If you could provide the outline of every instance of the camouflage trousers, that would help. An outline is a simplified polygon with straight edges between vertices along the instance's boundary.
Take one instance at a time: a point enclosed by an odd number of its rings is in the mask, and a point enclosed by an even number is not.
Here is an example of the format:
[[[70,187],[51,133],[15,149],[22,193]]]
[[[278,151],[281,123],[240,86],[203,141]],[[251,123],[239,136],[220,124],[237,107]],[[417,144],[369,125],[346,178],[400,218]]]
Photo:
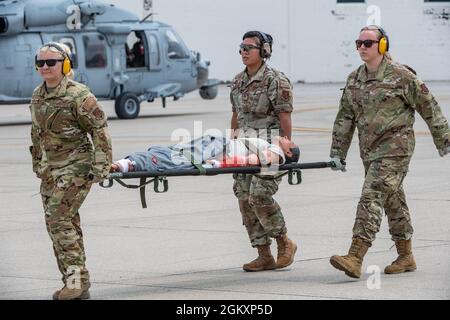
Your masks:
[[[257,176],[249,174],[235,174],[233,189],[235,195],[238,199],[240,211],[242,215],[243,223],[247,230],[251,243],[253,247],[261,245],[271,244],[271,239],[279,236],[287,232],[284,219],[279,204],[271,197],[278,191],[278,186],[282,180],[282,177],[274,178],[261,178]]]
[[[45,220],[48,233],[53,243],[54,254],[57,260],[58,267],[62,275],[62,281],[69,286],[69,281],[73,285],[89,282],[89,273],[85,265],[86,258],[83,241],[83,236],[80,223],[79,209],[86,197],[91,187],[92,183],[84,178],[65,175],[60,177],[55,181],[54,179],[42,180],[40,191],[43,203],[45,214]]]
[[[389,231],[393,240],[409,240],[413,233],[413,229],[402,183],[407,173],[410,159],[409,157],[398,157],[396,158],[386,158],[373,161],[363,161],[366,174],[361,196],[357,209],[356,218],[353,229],[353,236],[359,237],[370,242],[374,241],[381,224],[383,214],[383,210],[388,217]]]

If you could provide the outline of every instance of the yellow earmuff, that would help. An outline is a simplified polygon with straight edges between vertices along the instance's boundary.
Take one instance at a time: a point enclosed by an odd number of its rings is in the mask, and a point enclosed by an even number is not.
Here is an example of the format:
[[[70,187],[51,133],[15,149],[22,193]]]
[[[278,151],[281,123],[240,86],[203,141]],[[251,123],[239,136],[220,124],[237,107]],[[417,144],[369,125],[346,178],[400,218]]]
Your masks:
[[[64,59],[63,63],[62,61],[62,73],[65,75],[69,74],[72,69],[72,67],[70,59],[67,56]]]
[[[386,37],[384,35],[379,41],[378,46],[378,50],[380,54],[384,55],[388,50],[388,41]]]
[[[382,28],[378,26],[377,27],[380,32],[382,36],[379,40],[378,47],[378,52],[383,55],[388,51],[389,51],[389,39],[386,33],[383,28]]]

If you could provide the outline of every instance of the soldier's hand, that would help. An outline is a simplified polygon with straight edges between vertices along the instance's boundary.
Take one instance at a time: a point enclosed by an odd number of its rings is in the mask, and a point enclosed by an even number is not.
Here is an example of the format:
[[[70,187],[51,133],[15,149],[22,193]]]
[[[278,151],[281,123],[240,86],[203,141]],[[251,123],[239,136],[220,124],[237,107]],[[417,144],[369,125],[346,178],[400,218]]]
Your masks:
[[[106,178],[102,176],[93,176],[92,181],[92,183],[98,183],[103,182]]]
[[[100,175],[93,175],[92,173],[88,175],[89,179],[91,180],[93,184],[96,183],[100,183],[104,181],[104,180],[109,178],[108,176]]]
[[[330,161],[332,164],[331,169],[334,171],[339,171],[346,172],[346,165],[345,161],[344,161],[339,158],[331,158]]]
[[[99,183],[109,178],[110,172],[111,167],[110,164],[102,164],[100,165],[96,165],[92,167],[90,172],[88,176],[91,179],[92,183]]]
[[[450,153],[450,146],[446,146],[448,147],[444,147],[444,148],[439,150],[439,155],[442,157]]]
[[[109,172],[101,171],[94,167],[88,175],[88,177],[92,182],[93,183],[99,183],[109,178]]]

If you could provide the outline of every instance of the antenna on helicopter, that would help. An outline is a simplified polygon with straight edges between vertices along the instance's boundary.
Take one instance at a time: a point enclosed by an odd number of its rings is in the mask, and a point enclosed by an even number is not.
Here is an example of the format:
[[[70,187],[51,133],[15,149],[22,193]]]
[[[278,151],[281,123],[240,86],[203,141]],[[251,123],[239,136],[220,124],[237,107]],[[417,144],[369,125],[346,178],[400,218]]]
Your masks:
[[[148,19],[150,17],[154,14],[153,11],[153,0],[143,0],[143,12],[144,14],[149,13],[139,22],[141,23]]]
[[[149,13],[149,14],[145,16],[142,20],[139,21],[139,23],[141,23],[148,19],[149,17],[153,15],[153,13]]]

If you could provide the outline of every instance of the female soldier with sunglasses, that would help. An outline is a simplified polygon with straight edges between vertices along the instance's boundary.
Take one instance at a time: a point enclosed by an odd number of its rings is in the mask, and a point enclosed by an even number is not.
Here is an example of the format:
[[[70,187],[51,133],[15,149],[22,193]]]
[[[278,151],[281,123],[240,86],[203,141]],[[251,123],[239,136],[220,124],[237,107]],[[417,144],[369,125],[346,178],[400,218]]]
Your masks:
[[[35,58],[35,65],[44,82],[34,90],[30,107],[32,122],[31,134],[32,144],[30,148],[34,172],[41,181],[40,191],[44,207],[46,227],[52,242],[59,270],[62,274],[63,288],[54,293],[53,300],[85,299],[89,298],[89,274],[85,264],[85,254],[78,210],[86,197],[93,183],[102,181],[108,174],[112,158],[111,143],[107,127],[106,117],[93,95],[87,87],[70,79],[72,74],[69,48],[59,43],[49,42],[39,49]]]
[[[355,45],[364,64],[349,75],[340,103],[339,111],[334,124],[330,156],[337,166],[333,169],[345,171],[345,167],[341,161],[345,159],[356,127],[358,129],[360,153],[365,169],[365,179],[353,229],[353,239],[347,256],[331,256],[330,263],[336,268],[345,272],[349,277],[360,278],[363,258],[379,230],[384,209],[388,219],[389,231],[398,251],[398,258],[383,271],[388,274],[415,271],[416,265],[412,252],[411,238],[413,230],[402,184],[407,173],[410,160],[413,153],[415,142],[413,127],[415,112],[420,114],[430,129],[435,145],[441,157],[450,152],[450,132],[448,124],[439,106],[425,84],[417,78],[415,72],[410,68],[392,61],[388,53],[389,41],[383,29],[377,26],[367,26],[361,30]]]

